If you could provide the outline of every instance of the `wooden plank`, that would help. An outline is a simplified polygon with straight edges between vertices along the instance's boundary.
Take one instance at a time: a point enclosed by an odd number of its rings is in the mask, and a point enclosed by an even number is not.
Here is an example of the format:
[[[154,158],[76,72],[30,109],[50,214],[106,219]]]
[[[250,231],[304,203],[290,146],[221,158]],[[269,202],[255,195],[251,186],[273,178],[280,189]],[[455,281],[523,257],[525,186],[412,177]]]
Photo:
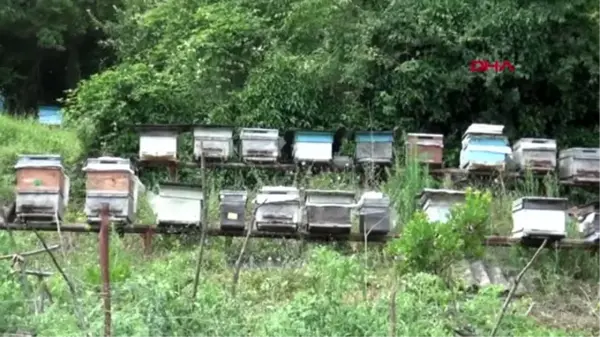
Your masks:
[[[254,230],[251,234],[252,237],[261,238],[269,238],[280,239],[284,238],[311,241],[323,241],[327,242],[340,241],[347,241],[362,242],[364,239],[362,233],[354,233],[343,235],[320,234],[303,232],[271,232]],[[155,234],[172,235],[177,235],[185,233],[200,233],[200,228],[192,226],[188,227],[170,228],[152,225],[123,225],[116,227],[116,230],[128,234],[136,233],[139,234],[147,232],[150,228]],[[589,242],[579,239],[571,239],[567,238],[547,246],[547,248],[564,249],[597,250],[600,246],[598,242]],[[21,224],[0,224],[0,230],[31,231],[29,230],[46,231],[56,231],[56,225],[51,223],[30,223],[25,225]],[[520,239],[504,236],[487,236],[483,244],[487,246],[508,247],[521,244]],[[77,224],[65,224],[61,225],[61,232],[77,232],[86,233],[99,232],[99,226],[91,226],[88,224],[81,223]],[[245,231],[231,231],[223,230],[209,226],[206,230],[206,236],[242,237],[245,235]],[[399,235],[390,235],[386,236],[369,236],[368,242],[385,242],[388,240],[399,237]],[[536,248],[535,244],[529,244],[529,247]]]

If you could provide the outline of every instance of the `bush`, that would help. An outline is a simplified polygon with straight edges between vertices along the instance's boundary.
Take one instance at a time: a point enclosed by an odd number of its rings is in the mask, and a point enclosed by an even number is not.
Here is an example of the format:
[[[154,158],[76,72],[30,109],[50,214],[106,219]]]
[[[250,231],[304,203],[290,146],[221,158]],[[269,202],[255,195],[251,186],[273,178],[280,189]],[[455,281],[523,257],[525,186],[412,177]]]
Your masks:
[[[466,203],[453,206],[447,222],[429,221],[425,213],[421,211],[416,211],[404,228],[402,235],[399,239],[391,241],[387,247],[388,253],[402,257],[400,267],[403,272],[428,272],[441,275],[454,263],[466,257],[478,257],[483,255],[484,251],[483,242],[489,218],[489,212],[491,201],[491,194],[487,192],[474,191],[469,188],[466,192]]]

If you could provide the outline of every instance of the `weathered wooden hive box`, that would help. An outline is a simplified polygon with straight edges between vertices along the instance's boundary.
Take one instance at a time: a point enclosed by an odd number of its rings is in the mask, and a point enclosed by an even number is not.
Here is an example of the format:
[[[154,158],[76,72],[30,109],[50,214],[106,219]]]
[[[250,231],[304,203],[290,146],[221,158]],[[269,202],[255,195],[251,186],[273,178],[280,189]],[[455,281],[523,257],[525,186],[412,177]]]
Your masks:
[[[390,202],[389,197],[384,194],[379,192],[367,191],[362,194],[358,203],[359,207],[359,231],[364,234],[365,232],[369,235],[386,235],[391,231],[393,223],[391,219]]]
[[[559,160],[559,179],[570,180],[574,182],[589,182],[596,183],[600,182],[600,148],[572,148],[560,151]]]
[[[280,149],[279,131],[276,129],[248,128],[244,128],[240,131],[241,151],[243,160],[251,162],[276,162],[280,153],[279,149]]]
[[[324,190],[305,190],[305,203],[308,227],[309,231],[314,232],[339,233],[350,233],[352,225],[351,220],[351,214],[352,210],[355,206],[354,196],[354,192],[350,191]]]
[[[473,123],[463,135],[462,144],[462,148],[460,154],[460,168],[468,170],[504,170],[512,157],[512,149],[510,148],[508,138],[503,135],[504,125],[499,125]]]
[[[305,131],[296,131],[294,137],[293,157],[296,162],[330,162],[332,158],[333,132]]]
[[[513,237],[522,238],[538,238],[555,237],[562,238],[566,236],[567,202],[567,198],[531,197],[524,197],[513,201],[512,210],[513,228],[512,233]]]
[[[226,160],[232,157],[234,153],[233,138],[233,129],[225,127],[196,127],[194,130],[194,155],[197,160],[201,157],[202,153],[204,153],[204,157],[208,159],[215,159]]]
[[[86,185],[86,191],[85,212],[90,223],[99,223],[101,220],[101,211],[104,203],[108,205],[110,222],[131,223],[135,220],[137,201],[138,188],[133,170],[129,159],[114,157],[100,157],[98,158],[89,158],[86,165],[83,169],[87,176]]]
[[[223,230],[244,230],[246,227],[245,219],[247,199],[247,192],[245,191],[222,190],[219,195],[220,199],[220,225]]]
[[[520,170],[529,170],[539,172],[551,171],[555,170],[557,162],[557,145],[555,139],[526,138],[522,138],[513,145],[513,158]]]
[[[428,164],[434,167],[441,167],[443,163],[444,140],[443,135],[439,134],[412,133],[408,133],[406,137],[406,147],[407,157],[412,156],[419,162]]]
[[[16,172],[16,215],[21,219],[25,221],[30,220],[49,221],[53,222],[62,220],[69,197],[70,182],[68,177],[65,173],[62,164],[62,158],[58,155],[20,155],[15,166]]]
[[[582,235],[586,241],[598,242],[600,238],[600,202],[596,201],[597,202],[590,203],[583,206],[579,207],[578,218],[578,223],[579,231]]]
[[[179,226],[190,225],[199,225],[203,223],[202,214],[202,206],[204,202],[204,195],[201,187],[196,185],[177,183],[165,183],[160,183],[159,199],[157,213],[157,221],[159,225]]]
[[[358,163],[367,163],[390,164],[393,158],[393,131],[361,131],[356,133],[355,137],[356,147],[355,158]]]
[[[139,156],[142,161],[177,161],[177,145],[178,129],[171,126],[163,125],[145,125],[140,127],[140,139]]]
[[[419,206],[425,213],[430,221],[435,222],[445,222],[449,219],[450,212],[453,206],[464,203],[466,195],[464,191],[444,189],[433,189],[425,188],[419,195]]]
[[[299,191],[296,187],[273,186],[265,186],[260,189],[254,201],[256,214],[255,220],[256,226],[259,230],[272,231],[295,231],[300,223],[302,216]]]

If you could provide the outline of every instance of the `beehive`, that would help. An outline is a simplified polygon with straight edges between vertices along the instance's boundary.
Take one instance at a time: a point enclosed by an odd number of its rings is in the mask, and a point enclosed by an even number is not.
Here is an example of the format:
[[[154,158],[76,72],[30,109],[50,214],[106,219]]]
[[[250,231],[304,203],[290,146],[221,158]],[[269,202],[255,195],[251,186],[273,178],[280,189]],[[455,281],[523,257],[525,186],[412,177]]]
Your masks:
[[[275,129],[247,128],[243,128],[240,133],[241,147],[242,156],[243,160],[251,162],[276,162],[280,154],[280,142],[279,131]]]
[[[246,226],[245,216],[246,212],[247,196],[247,191],[242,191],[222,190],[220,193],[220,222],[222,230],[244,230]]]
[[[19,218],[25,221],[30,220],[48,221],[52,222],[62,220],[65,209],[68,203],[69,196],[70,182],[68,177],[64,172],[62,164],[62,158],[58,155],[20,155],[15,166],[16,172],[16,213]]]
[[[443,156],[444,142],[443,135],[439,134],[413,133],[408,133],[406,139],[406,144],[407,156],[414,156],[418,162],[427,164],[436,167],[441,167],[443,162]]]
[[[298,162],[330,162],[332,159],[333,132],[302,131],[295,132],[295,138],[293,152],[294,160]]]
[[[142,161],[177,161],[177,144],[178,130],[174,127],[162,125],[146,125],[139,128],[140,138],[139,156]]]
[[[512,150],[509,146],[508,138],[503,134],[504,125],[485,124],[473,123],[467,130],[463,136],[462,143],[462,148],[460,154],[460,168],[468,170],[505,170],[508,164],[512,159]]]
[[[600,206],[598,201],[590,203],[580,207],[579,208],[577,219],[579,231],[587,242],[588,241],[597,242],[600,238]]]
[[[204,197],[201,187],[196,185],[177,183],[167,183],[165,182],[160,184],[159,198],[158,202],[157,217],[158,224],[162,226],[166,225],[173,226],[196,225],[200,226],[203,222],[202,215],[202,206],[204,202]]]
[[[425,188],[419,195],[419,206],[426,214],[431,222],[447,222],[451,210],[454,205],[460,204],[465,202],[465,192],[463,191],[443,189],[433,189]]]
[[[355,207],[354,192],[350,191],[322,190],[305,190],[305,202],[307,217],[308,229],[312,232],[343,233],[349,233],[352,227],[351,220],[351,210]]]
[[[233,129],[226,127],[196,127],[194,130],[194,157],[199,160],[203,152],[206,159],[217,159],[226,160],[232,157],[234,153],[233,142]]]
[[[104,203],[108,205],[110,220],[111,222],[132,223],[135,219],[138,187],[135,179],[130,160],[116,157],[100,157],[87,159],[87,164],[83,169],[86,173],[87,177],[86,184],[86,193],[85,212],[90,223],[99,223],[101,219],[101,211]]]
[[[390,202],[389,197],[382,193],[370,191],[363,193],[358,203],[359,207],[359,229],[361,233],[369,235],[385,235],[389,233],[392,228],[393,223],[391,219]]]
[[[512,233],[513,237],[524,238],[534,238],[557,237],[561,238],[566,236],[567,202],[566,198],[528,197],[524,197],[518,199],[513,202],[512,210],[513,228]]]
[[[387,164],[391,163],[393,156],[393,131],[360,131],[355,134],[356,148],[355,157],[358,163],[372,163]]]
[[[301,210],[299,190],[295,187],[273,186],[265,186],[260,189],[254,201],[256,218],[255,219],[256,226],[259,230],[272,231],[296,231],[301,221]]]
[[[574,182],[587,182],[596,183],[600,182],[600,148],[572,148],[560,151],[559,160],[559,178],[565,180],[571,180]]]
[[[542,171],[552,171],[556,168],[557,160],[557,150],[556,141],[552,139],[526,138],[522,138],[513,145],[513,158],[519,169],[524,170],[529,170],[537,172]]]

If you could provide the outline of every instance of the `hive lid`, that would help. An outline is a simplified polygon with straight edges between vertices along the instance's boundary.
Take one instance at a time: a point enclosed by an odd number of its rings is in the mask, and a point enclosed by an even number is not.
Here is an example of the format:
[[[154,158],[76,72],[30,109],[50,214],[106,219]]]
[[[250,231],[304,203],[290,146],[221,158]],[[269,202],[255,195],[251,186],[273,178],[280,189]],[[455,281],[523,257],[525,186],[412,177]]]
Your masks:
[[[421,192],[416,195],[416,198],[420,198],[419,203],[421,208],[426,202],[428,200],[434,196],[437,197],[442,198],[445,196],[465,196],[466,192],[465,191],[446,189],[440,189],[424,188]]]
[[[136,130],[141,133],[153,132],[154,131],[174,132],[174,133],[186,131],[189,127],[189,125],[183,124],[137,124],[132,127]]]
[[[356,195],[354,191],[340,190],[328,190],[312,189],[308,189],[304,192],[308,195],[331,195],[352,196]]]
[[[279,129],[251,128],[242,128],[240,132],[240,139],[258,139],[279,140]]]
[[[533,202],[544,203],[549,204],[564,205],[565,211],[568,200],[567,198],[546,197],[534,196],[525,196],[527,197],[522,197],[513,201],[513,205],[512,203],[513,208],[517,207],[525,202]]]
[[[521,148],[526,149],[551,150],[557,150],[557,145],[556,140],[552,139],[536,138],[520,138],[517,142],[513,144],[513,149],[517,150],[517,149]]]
[[[300,202],[300,196],[299,191],[296,187],[276,186],[266,186],[261,188],[254,201],[257,204],[275,203],[296,202]]]
[[[385,194],[380,192],[371,191],[367,191],[362,194],[358,202],[359,207],[360,206],[367,205],[389,205],[390,201],[389,197]]]
[[[159,188],[162,187],[168,187],[181,188],[185,188],[200,189],[203,187],[199,184],[192,184],[166,181],[164,182],[159,182]]]
[[[444,137],[443,134],[438,134],[420,133],[407,133],[406,135],[407,139],[408,137],[425,138],[432,138],[439,139]]]
[[[234,127],[222,125],[196,125],[194,126],[193,127],[193,132],[195,137],[199,136],[199,134],[214,132],[220,132],[224,133],[226,132],[229,137],[233,137],[233,133]]]
[[[504,125],[495,124],[473,123],[468,127],[463,136],[463,138],[468,135],[473,134],[497,135],[503,135]]]
[[[242,190],[221,190],[219,194],[219,196],[220,200],[221,200],[226,197],[232,197],[241,198],[244,200],[246,200],[247,196],[247,192]]]
[[[567,157],[571,157],[574,156],[587,158],[592,159],[600,159],[600,148],[588,148],[574,147],[576,148],[571,148],[565,149],[560,151],[559,156],[560,159]]]
[[[133,171],[131,165],[131,161],[128,159],[117,157],[101,157],[97,158],[88,158],[86,166],[83,169],[83,171],[127,171],[133,174]]]
[[[16,165],[14,167],[15,169],[26,168],[63,168],[62,163],[62,158],[60,155],[50,154],[37,154],[35,155],[19,155]]]

